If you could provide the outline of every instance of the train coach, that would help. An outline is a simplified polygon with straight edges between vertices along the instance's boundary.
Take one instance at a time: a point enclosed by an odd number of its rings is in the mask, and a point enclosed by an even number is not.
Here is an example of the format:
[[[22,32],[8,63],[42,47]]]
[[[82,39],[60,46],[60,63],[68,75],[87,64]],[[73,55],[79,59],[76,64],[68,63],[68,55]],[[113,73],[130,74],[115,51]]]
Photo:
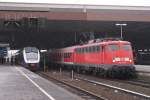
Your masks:
[[[116,78],[130,78],[136,76],[133,58],[133,54],[131,46],[131,43],[127,41],[118,40],[110,39],[95,39],[97,40],[93,40],[86,44],[73,46],[55,50],[53,50],[49,53],[51,62],[56,65],[62,65],[69,68],[69,67],[72,68],[78,72],[88,72],[103,76],[107,77]]]
[[[15,56],[17,57],[15,57],[18,64],[19,64],[33,71],[37,71],[39,66],[40,58],[40,54],[39,49],[38,49],[35,47],[25,47],[17,53],[19,54]]]

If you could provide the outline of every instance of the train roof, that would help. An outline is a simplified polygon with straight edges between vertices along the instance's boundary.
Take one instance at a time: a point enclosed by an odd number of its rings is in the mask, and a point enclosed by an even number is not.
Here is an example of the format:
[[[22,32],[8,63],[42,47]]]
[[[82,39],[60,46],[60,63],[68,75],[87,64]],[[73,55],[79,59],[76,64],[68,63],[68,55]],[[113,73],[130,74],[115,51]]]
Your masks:
[[[89,46],[100,45],[101,43],[101,45],[114,44],[121,43],[126,44],[130,44],[130,42],[126,41],[118,40],[120,41],[114,40],[116,41],[105,41],[99,42],[89,43],[78,46],[76,47],[85,47]]]
[[[106,41],[98,42],[90,43],[79,45],[72,46],[58,49],[53,50],[51,51],[57,52],[61,51],[66,52],[72,52],[75,50],[73,49],[84,47],[94,46],[97,45],[101,45],[114,44],[120,43],[125,44],[130,44],[130,42],[126,41],[119,40],[116,40],[112,41]]]
[[[24,47],[24,49],[29,48],[33,48],[37,49],[37,47],[33,47],[27,46],[29,47]]]

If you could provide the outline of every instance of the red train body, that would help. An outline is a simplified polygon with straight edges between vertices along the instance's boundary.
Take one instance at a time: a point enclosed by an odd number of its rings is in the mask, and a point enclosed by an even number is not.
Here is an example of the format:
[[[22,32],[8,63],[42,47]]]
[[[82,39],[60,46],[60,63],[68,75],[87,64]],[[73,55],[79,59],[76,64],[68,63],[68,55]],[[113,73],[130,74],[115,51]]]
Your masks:
[[[101,40],[93,42],[87,44],[68,47],[60,49],[54,50],[50,52],[50,56],[51,62],[53,62],[56,64],[67,65],[67,67],[71,67],[78,71],[87,71],[106,76],[113,77],[119,77],[117,78],[128,77],[133,76],[135,74],[135,70],[133,58],[132,50],[130,42],[126,41],[108,40],[99,41]]]

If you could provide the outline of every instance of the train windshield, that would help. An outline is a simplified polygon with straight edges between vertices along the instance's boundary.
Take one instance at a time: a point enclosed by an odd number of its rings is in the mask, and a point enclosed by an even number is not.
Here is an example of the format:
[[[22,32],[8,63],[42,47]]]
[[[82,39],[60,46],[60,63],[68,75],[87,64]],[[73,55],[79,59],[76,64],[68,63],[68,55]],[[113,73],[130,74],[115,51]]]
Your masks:
[[[110,45],[109,46],[109,50],[114,51],[116,51],[120,49],[119,46],[120,45],[112,44]]]
[[[38,49],[33,47],[26,47],[25,50],[26,53],[35,52],[33,53],[38,53]]]
[[[129,44],[125,44],[118,46],[120,45],[114,44],[112,44],[108,46],[109,48],[109,50],[114,51],[120,50],[120,49],[128,51],[132,50],[130,45]]]
[[[122,49],[128,51],[132,50],[131,49],[131,46],[129,44],[125,44],[121,46]]]
[[[37,60],[38,58],[38,54],[33,52],[31,53],[27,53],[26,56],[27,60]]]

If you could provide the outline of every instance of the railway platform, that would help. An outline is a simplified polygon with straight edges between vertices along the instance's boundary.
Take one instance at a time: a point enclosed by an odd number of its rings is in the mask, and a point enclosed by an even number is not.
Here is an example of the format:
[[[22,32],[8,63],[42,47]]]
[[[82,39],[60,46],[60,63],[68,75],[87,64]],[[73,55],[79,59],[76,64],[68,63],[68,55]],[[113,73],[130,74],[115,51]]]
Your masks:
[[[58,86],[36,74],[20,66],[12,66],[0,65],[0,100],[81,100],[83,99],[66,90]]]
[[[135,65],[136,69],[136,71],[143,72],[145,72],[150,73],[150,65]]]

